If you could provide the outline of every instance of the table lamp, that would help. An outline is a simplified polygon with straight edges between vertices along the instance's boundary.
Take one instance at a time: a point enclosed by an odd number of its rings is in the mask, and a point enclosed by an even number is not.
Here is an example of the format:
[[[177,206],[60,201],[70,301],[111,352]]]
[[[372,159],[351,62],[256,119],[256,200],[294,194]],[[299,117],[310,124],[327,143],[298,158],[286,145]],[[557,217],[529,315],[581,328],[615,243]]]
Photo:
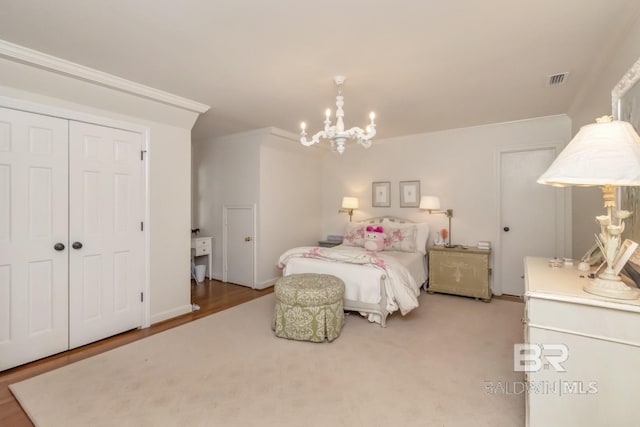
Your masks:
[[[543,184],[562,187],[567,186],[601,186],[607,214],[597,216],[596,221],[600,226],[600,233],[596,234],[596,243],[602,252],[607,265],[605,270],[583,287],[585,291],[596,295],[619,299],[636,299],[640,293],[625,284],[613,269],[621,248],[621,235],[624,229],[624,220],[630,216],[631,212],[616,209],[615,190],[617,186],[640,186],[640,138],[630,123],[622,121],[612,121],[610,115],[596,119],[596,123],[583,126],[576,135],[537,182]]]

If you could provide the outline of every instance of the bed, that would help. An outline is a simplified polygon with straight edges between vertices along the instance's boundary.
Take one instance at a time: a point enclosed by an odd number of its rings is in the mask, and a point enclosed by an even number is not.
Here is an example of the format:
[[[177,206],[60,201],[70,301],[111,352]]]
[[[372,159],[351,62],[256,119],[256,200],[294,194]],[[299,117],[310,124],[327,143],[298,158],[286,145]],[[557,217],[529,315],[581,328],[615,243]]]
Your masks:
[[[330,274],[341,278],[345,283],[344,309],[358,312],[372,322],[376,322],[385,328],[387,316],[398,310],[404,315],[417,307],[420,288],[426,282],[428,277],[426,255],[429,230],[426,223],[416,223],[393,217],[378,217],[355,223],[350,223],[346,226],[342,244],[331,248],[309,247],[300,247],[291,249],[282,254],[279,260],[279,265],[283,270],[283,276],[306,273]],[[369,225],[382,226],[386,235],[384,251],[370,252],[364,249],[364,229]]]

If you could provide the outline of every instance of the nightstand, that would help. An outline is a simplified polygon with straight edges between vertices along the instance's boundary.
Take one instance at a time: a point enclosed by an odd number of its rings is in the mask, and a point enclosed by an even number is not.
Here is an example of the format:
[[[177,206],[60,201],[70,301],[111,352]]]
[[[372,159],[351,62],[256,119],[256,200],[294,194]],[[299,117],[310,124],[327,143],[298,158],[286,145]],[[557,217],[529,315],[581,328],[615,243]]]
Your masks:
[[[427,291],[430,293],[439,292],[471,297],[490,303],[492,295],[489,283],[490,268],[489,264],[490,250],[471,248],[465,249],[461,247],[431,247],[429,251],[429,283]]]
[[[208,276],[210,280],[212,277],[212,237],[195,237],[191,239],[191,257],[195,262],[195,257],[202,256],[207,256]]]
[[[333,247],[342,244],[342,241],[330,240],[322,240],[318,242],[318,246],[323,247]]]

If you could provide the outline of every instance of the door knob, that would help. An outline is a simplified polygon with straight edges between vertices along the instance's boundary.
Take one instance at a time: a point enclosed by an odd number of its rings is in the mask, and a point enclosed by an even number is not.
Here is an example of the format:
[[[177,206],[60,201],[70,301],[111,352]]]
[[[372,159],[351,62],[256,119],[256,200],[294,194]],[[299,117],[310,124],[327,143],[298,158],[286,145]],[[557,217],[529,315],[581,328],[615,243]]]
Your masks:
[[[62,243],[57,243],[54,245],[54,249],[57,251],[61,251],[65,249],[65,245]]]
[[[502,229],[506,232],[509,232],[510,230],[511,229],[507,226]]]
[[[245,242],[249,242],[253,239],[251,237],[245,237]]]
[[[77,242],[77,241],[72,244],[73,249],[81,249],[83,246],[81,242]]]

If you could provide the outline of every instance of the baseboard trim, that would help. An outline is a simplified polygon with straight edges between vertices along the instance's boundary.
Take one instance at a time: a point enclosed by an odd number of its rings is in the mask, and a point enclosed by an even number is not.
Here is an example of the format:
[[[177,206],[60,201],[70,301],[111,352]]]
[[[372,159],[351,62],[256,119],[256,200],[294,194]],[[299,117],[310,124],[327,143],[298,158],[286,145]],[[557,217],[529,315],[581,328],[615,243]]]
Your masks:
[[[184,314],[190,313],[192,310],[192,306],[189,304],[159,313],[151,316],[151,324],[153,324],[167,320]]]
[[[280,277],[275,277],[277,278],[274,278],[264,281],[255,284],[254,289],[264,289],[268,287],[273,286],[275,283]]]

